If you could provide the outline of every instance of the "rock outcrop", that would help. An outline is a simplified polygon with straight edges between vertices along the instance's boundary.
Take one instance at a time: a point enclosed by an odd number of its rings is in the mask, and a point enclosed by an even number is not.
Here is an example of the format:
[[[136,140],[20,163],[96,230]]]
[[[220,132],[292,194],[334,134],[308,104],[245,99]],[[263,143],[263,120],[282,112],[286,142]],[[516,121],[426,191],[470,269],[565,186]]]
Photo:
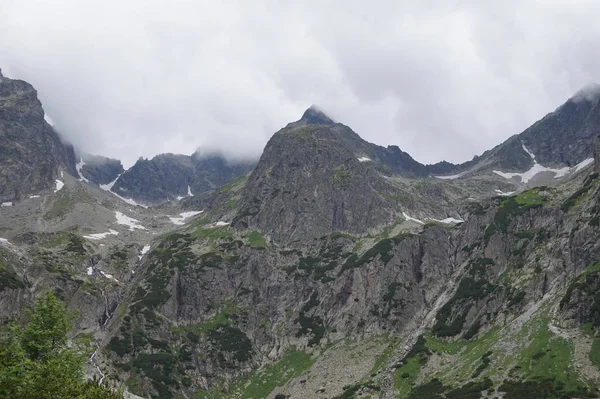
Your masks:
[[[38,99],[36,90],[27,82],[1,77],[0,82],[0,202],[14,201],[26,198],[30,195],[36,195],[55,186],[55,179],[59,178],[62,171],[76,176],[74,152],[72,146],[65,144],[51,126],[44,119],[45,114],[41,103]]]

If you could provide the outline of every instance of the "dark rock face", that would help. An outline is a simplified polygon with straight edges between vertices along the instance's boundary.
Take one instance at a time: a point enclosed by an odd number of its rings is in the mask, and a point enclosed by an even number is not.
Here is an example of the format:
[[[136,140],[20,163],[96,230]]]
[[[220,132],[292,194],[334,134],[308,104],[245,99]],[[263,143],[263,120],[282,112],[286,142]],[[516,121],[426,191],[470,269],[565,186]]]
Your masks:
[[[81,158],[85,163],[81,169],[80,172],[83,177],[96,184],[107,184],[115,180],[118,176],[124,172],[124,169],[120,160],[87,154]]]
[[[76,176],[74,152],[72,146],[64,144],[58,135],[44,119],[44,111],[38,98],[36,90],[27,82],[5,78],[0,78],[0,201],[9,201],[18,200],[50,188],[55,184],[54,180],[60,176],[60,169]]]
[[[232,164],[219,155],[201,156],[195,153],[191,156],[171,154],[161,154],[150,160],[141,159],[137,161],[135,165],[120,176],[112,190],[123,197],[131,198],[142,203],[156,204],[182,197],[188,196],[190,191],[193,195],[200,194],[220,186],[248,172],[252,167],[253,163],[246,163]]]
[[[536,160],[543,165],[575,165],[585,159],[593,157],[595,139],[600,131],[600,91],[594,96],[585,96],[580,92],[556,110],[545,117],[519,135],[527,147],[536,155]]]
[[[190,157],[182,155],[168,154],[161,154],[150,160],[144,159],[138,160],[134,166],[121,175],[112,189],[112,191],[124,197],[131,198],[137,201],[152,203],[163,202],[173,196],[181,196],[183,197],[187,195],[187,187],[191,183],[193,175],[193,167]]]
[[[362,232],[368,229],[394,220],[396,206],[386,196],[391,197],[396,190],[367,162],[361,162],[356,158],[357,145],[363,145],[352,140],[356,134],[337,125],[303,125],[292,128],[288,127],[275,134],[267,145],[259,163],[249,178],[242,195],[244,201],[234,223],[241,228],[256,228],[270,232],[275,240],[302,240],[321,236],[334,231]]]

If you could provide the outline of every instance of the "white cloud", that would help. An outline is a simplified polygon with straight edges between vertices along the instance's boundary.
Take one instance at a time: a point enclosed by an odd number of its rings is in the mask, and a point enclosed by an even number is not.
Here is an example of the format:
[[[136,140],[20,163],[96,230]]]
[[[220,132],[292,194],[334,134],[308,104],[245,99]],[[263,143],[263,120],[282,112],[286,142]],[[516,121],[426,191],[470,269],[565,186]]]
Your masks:
[[[6,75],[30,81],[36,88],[56,128],[77,145],[95,153],[121,158],[128,166],[140,156],[149,157],[162,152],[192,153],[197,146],[223,149],[229,156],[258,155],[271,134],[300,115],[310,104],[317,104],[337,120],[349,125],[364,138],[382,145],[395,144],[421,161],[463,161],[518,132],[558,106],[583,85],[600,78],[599,31],[596,20],[600,4],[590,0],[481,2],[403,1],[380,0],[369,5],[355,0],[284,2],[269,0],[250,2],[167,1],[65,0],[3,0],[0,9],[0,64]]]

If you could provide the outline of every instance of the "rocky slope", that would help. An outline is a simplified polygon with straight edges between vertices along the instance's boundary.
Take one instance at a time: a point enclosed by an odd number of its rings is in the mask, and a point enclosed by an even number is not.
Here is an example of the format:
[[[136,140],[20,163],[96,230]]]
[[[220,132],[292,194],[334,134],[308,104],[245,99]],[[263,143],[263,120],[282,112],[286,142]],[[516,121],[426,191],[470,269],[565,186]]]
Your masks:
[[[3,77],[0,70],[0,202],[10,202],[20,200],[33,195],[37,195],[54,187],[56,179],[61,177],[61,171],[75,174],[75,159],[73,149],[70,145],[63,143],[58,135],[46,121],[44,111],[35,90],[29,83],[19,80],[15,80]]]

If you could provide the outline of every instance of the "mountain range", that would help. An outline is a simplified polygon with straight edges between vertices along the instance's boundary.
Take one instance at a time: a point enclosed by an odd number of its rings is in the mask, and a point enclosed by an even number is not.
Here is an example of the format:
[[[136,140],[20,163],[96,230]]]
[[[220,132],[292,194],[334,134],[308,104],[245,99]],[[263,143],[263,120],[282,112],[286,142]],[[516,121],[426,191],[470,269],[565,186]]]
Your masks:
[[[356,132],[312,106],[298,119],[273,134],[259,160],[232,163],[219,153],[167,154],[139,160],[126,171],[120,161],[80,152],[64,141],[48,122],[34,88],[25,82],[0,76],[0,271],[0,323],[22,317],[25,308],[44,292],[52,291],[77,313],[71,339],[90,348],[87,374],[126,391],[130,397],[155,398],[572,398],[600,397],[600,243],[600,140],[600,89],[588,86],[523,132],[462,164],[421,164],[397,146],[384,147],[364,141]]]

